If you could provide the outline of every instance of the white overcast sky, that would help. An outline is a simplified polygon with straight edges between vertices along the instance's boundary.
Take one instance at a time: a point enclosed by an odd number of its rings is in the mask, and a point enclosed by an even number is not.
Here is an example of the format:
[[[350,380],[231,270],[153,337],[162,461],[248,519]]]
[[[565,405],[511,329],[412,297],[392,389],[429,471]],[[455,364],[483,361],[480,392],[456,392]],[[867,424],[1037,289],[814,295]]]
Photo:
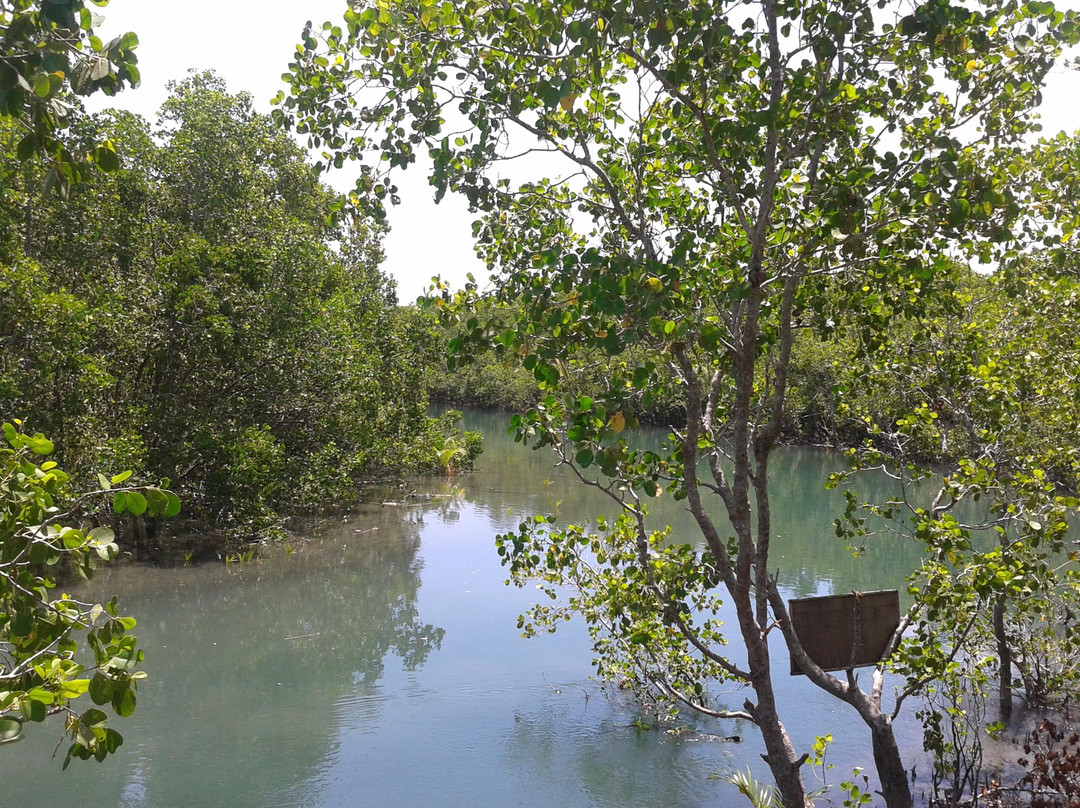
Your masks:
[[[138,52],[142,86],[101,102],[95,99],[92,108],[115,106],[135,111],[152,121],[166,95],[165,82],[183,77],[188,69],[213,69],[226,80],[231,92],[247,91],[253,95],[257,110],[269,112],[269,100],[283,85],[281,80],[306,20],[339,22],[346,8],[346,0],[187,0],[179,4],[154,0],[113,0],[99,12],[106,18],[98,33],[106,39],[129,30],[137,32],[140,42]],[[425,290],[432,275],[439,275],[456,287],[462,284],[468,271],[486,281],[483,267],[472,252],[470,236],[472,218],[461,199],[448,197],[438,206],[433,205],[431,190],[419,166],[398,179],[404,203],[390,212],[392,231],[386,243],[386,270],[397,280],[400,301],[409,303]],[[1080,75],[1058,69],[1047,88],[1042,114],[1045,133],[1080,129]],[[348,178],[329,176],[329,181],[343,190],[349,185]],[[1080,8],[1080,0],[1058,3],[1058,8]]]

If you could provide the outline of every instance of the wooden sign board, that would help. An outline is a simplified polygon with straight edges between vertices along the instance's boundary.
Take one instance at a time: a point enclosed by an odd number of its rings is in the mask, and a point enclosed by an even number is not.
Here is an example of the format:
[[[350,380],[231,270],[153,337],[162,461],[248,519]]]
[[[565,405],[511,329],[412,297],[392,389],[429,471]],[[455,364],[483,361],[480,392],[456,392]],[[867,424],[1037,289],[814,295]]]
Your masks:
[[[888,643],[900,620],[898,589],[789,600],[788,604],[789,612],[796,634],[810,658],[824,670],[833,671],[876,665],[886,650]],[[803,673],[792,659],[791,674],[796,675]],[[860,641],[854,648],[857,625]]]

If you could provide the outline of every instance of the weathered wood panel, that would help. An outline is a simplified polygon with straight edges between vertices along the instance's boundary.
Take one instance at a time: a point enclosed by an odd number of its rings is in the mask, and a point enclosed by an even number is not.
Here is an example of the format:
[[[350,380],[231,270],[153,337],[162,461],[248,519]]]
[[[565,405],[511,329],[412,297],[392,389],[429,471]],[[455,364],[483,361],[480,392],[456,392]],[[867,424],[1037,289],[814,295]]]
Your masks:
[[[880,660],[900,619],[898,590],[879,591],[798,599],[788,601],[789,612],[796,632],[809,657],[824,670],[831,671],[874,665]],[[792,660],[791,671],[793,675],[802,673]],[[856,645],[856,632],[860,639]]]

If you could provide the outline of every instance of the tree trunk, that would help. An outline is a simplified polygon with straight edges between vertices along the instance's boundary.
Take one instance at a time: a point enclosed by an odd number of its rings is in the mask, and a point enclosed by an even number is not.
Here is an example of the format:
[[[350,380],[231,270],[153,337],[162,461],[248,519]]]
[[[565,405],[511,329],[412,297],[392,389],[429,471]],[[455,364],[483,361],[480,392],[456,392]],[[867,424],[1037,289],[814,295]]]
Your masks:
[[[993,627],[997,648],[999,667],[999,708],[1002,716],[1007,718],[1011,713],[1013,701],[1012,696],[1012,657],[1005,633],[1004,616],[1004,605],[999,598],[994,604],[993,613]]]
[[[797,756],[790,738],[777,713],[770,672],[754,679],[753,686],[759,702],[755,705],[746,704],[747,709],[755,718],[766,746],[766,754],[762,757],[769,766],[785,808],[812,808],[813,804],[809,798],[801,775],[802,759]]]
[[[801,776],[800,766],[789,737],[784,726],[773,711],[771,718],[765,718],[760,725],[767,752],[764,758],[768,764],[785,808],[813,808],[813,804],[806,792],[805,785]]]
[[[752,677],[751,684],[757,698],[757,705],[746,703],[745,707],[754,718],[765,742],[766,754],[762,757],[769,766],[785,808],[812,808],[813,804],[809,798],[801,774],[801,767],[804,760],[797,755],[789,735],[778,714],[775,702],[767,634],[761,631],[754,619],[749,598],[737,599],[736,605],[740,626],[747,649],[747,660]]]
[[[883,797],[888,808],[912,808],[913,802],[908,776],[896,741],[892,723],[888,716],[883,714],[871,726],[874,758]]]

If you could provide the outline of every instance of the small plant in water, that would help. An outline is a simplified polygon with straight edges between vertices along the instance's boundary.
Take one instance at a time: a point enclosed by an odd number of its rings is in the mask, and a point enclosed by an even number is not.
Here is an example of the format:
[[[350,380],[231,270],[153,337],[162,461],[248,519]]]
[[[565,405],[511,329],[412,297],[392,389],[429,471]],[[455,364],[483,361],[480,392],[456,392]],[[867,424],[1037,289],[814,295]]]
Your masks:
[[[735,786],[741,794],[747,797],[753,808],[782,808],[782,804],[779,794],[774,786],[758,782],[749,769],[711,776],[715,779],[721,779]]]
[[[839,787],[845,795],[842,805],[846,808],[854,808],[872,803],[872,795],[870,790],[868,777],[863,775],[861,767],[857,767],[853,770],[851,780],[842,782]],[[861,776],[863,783],[861,789],[856,781]]]
[[[472,469],[474,460],[482,451],[482,435],[478,432],[461,430],[459,425],[462,415],[459,411],[449,410],[438,419],[436,439],[432,448],[436,470],[449,476],[459,471]]]
[[[819,798],[823,798],[828,805],[835,805],[828,795],[830,788],[827,775],[834,765],[826,762],[828,747],[834,738],[830,734],[817,736],[808,757],[811,768],[821,785],[818,789],[809,794],[812,801],[817,805]],[[839,790],[845,795],[842,804],[845,808],[854,808],[871,803],[873,798],[870,790],[868,777],[862,774],[862,767],[854,767],[850,780],[839,783]],[[857,782],[861,775],[862,787]]]
[[[252,562],[256,560],[257,555],[255,549],[249,549],[226,555],[225,560],[226,564],[240,564]]]
[[[456,469],[456,464],[467,457],[467,452],[464,446],[459,445],[453,437],[445,439],[443,447],[439,449],[437,454],[439,466],[443,473],[453,475]]]

